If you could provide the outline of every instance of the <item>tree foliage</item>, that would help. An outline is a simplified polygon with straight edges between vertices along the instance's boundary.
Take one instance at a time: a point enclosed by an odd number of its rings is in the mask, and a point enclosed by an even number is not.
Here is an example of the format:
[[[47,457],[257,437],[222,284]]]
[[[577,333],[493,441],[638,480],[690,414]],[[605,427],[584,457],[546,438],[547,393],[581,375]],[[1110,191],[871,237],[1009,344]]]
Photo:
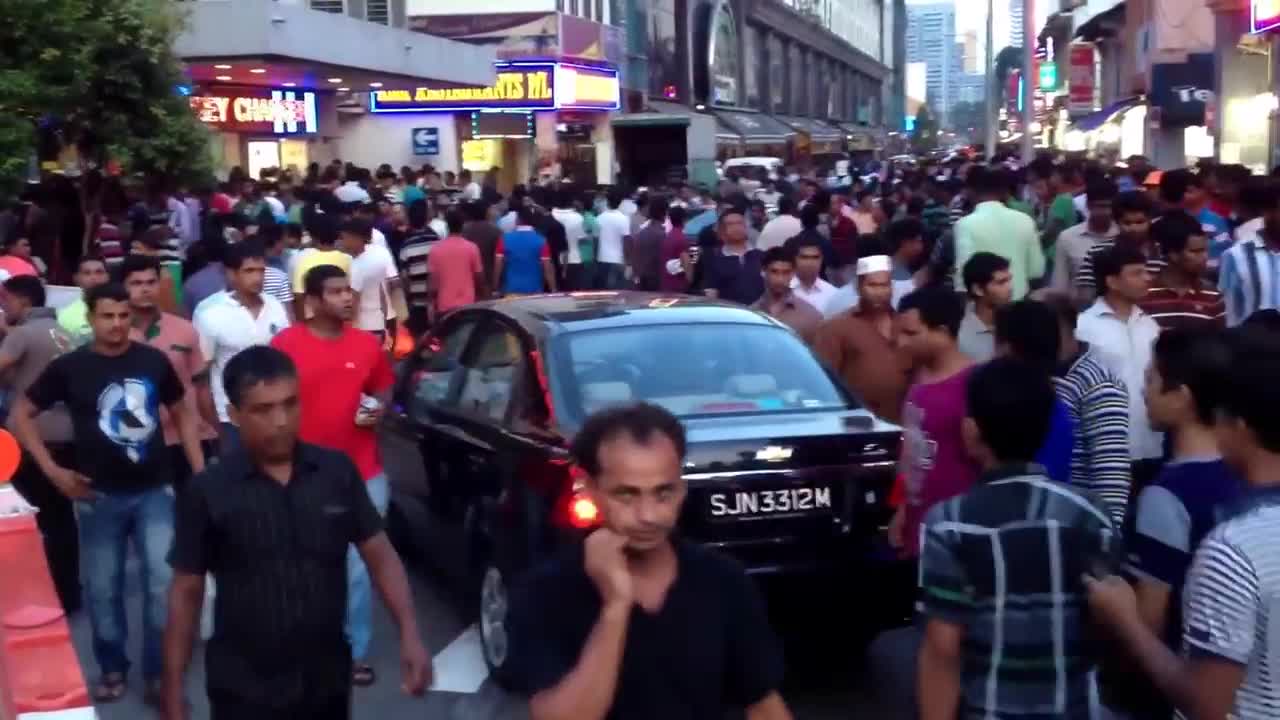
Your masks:
[[[921,105],[916,115],[914,128],[912,132],[911,139],[913,150],[918,153],[925,153],[937,148],[938,139],[939,123],[927,101]]]
[[[208,173],[211,168],[207,133],[176,89],[187,82],[172,46],[182,24],[174,2],[155,0],[0,0],[0,145],[0,193],[25,177],[30,159],[38,149],[45,153],[72,146],[78,151],[82,170],[105,167],[108,160],[118,161],[125,172],[163,172],[178,180]]]

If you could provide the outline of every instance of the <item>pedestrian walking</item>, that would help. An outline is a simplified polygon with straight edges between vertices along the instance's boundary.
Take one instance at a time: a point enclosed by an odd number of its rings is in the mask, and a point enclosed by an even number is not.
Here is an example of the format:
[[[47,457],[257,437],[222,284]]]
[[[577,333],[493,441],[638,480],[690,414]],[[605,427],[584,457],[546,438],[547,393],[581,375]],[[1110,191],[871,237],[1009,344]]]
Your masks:
[[[353,258],[348,277],[355,296],[355,314],[353,321],[354,327],[373,334],[381,343],[385,344],[389,328],[394,328],[394,321],[388,321],[394,313],[389,311],[389,296],[391,278],[399,278],[393,257],[386,247],[373,244],[372,237],[373,226],[364,219],[357,218],[345,221],[340,227],[339,238],[340,248]]]
[[[962,270],[974,254],[985,251],[1004,257],[1010,262],[1012,300],[1021,299],[1028,293],[1032,282],[1045,273],[1045,263],[1044,248],[1033,220],[1021,212],[1006,207],[1003,201],[1009,185],[1006,172],[1001,169],[983,169],[975,168],[969,171],[977,177],[970,179],[978,194],[978,201],[972,213],[960,219],[954,226],[955,267]]]
[[[1076,279],[1076,298],[1080,307],[1089,307],[1105,290],[1105,284],[1095,275],[1095,264],[1099,256],[1117,245],[1129,247],[1142,253],[1146,260],[1146,267],[1150,277],[1158,277],[1163,271],[1166,263],[1163,251],[1151,236],[1155,211],[1148,196],[1141,192],[1121,193],[1114,202],[1113,211],[1117,226],[1117,235],[1112,239],[1100,239],[1095,242],[1080,264]]]
[[[344,632],[349,545],[353,545],[370,571],[399,631],[403,690],[420,696],[431,681],[431,660],[422,642],[406,573],[386,534],[357,467],[347,455],[299,440],[302,409],[297,372],[287,356],[275,348],[257,346],[244,350],[230,361],[225,374],[233,421],[243,430],[244,444],[196,477],[179,502],[171,560],[174,569],[166,644],[164,709],[166,720],[187,720],[183,681],[191,659],[204,596],[205,574],[210,573],[219,587],[215,604],[216,628],[206,647],[206,681],[212,720],[344,720],[351,717],[351,650]]]
[[[808,344],[814,343],[817,330],[823,321],[822,315],[810,304],[796,295],[792,289],[796,263],[794,253],[784,246],[772,248],[764,253],[765,293],[751,307],[772,317],[790,328]]]
[[[961,275],[969,301],[960,327],[958,339],[959,347],[974,363],[981,363],[989,360],[995,355],[995,320],[997,311],[1011,302],[1012,294],[1010,263],[1004,257],[988,252],[979,252],[970,257],[962,269]]]
[[[92,629],[94,654],[102,675],[90,692],[96,702],[113,702],[124,696],[130,668],[124,586],[127,547],[137,547],[143,593],[142,612],[142,674],[148,702],[158,703],[162,665],[161,645],[166,618],[166,592],[171,574],[164,560],[173,539],[172,462],[165,451],[160,426],[161,407],[174,416],[189,464],[197,473],[205,466],[193,415],[183,401],[183,385],[165,354],[129,338],[131,320],[128,292],[115,283],[91,288],[86,297],[93,342],[54,359],[18,399],[14,411],[14,428],[21,444],[57,488],[76,503],[86,604]],[[60,402],[67,408],[73,424],[74,463],[70,468],[59,463],[41,436],[34,417]]]
[[[534,228],[535,218],[534,210],[527,204],[521,204],[517,211],[517,224],[513,230],[504,234],[496,249],[494,272],[499,281],[502,292],[507,295],[535,294],[547,291],[555,292],[556,287],[555,276],[551,258],[551,249],[545,238]]]
[[[438,242],[427,260],[428,271],[427,290],[428,303],[431,310],[429,317],[432,323],[443,314],[475,302],[486,295],[486,289],[480,249],[463,235],[463,215],[457,210],[450,210],[445,215],[450,234],[444,239]]]
[[[296,369],[297,396],[302,406],[302,418],[296,434],[303,442],[342,452],[354,462],[373,505],[379,515],[386,515],[391,491],[381,463],[375,427],[388,403],[394,377],[386,354],[373,336],[348,325],[355,311],[355,298],[346,275],[334,266],[320,266],[309,272],[306,280],[307,300],[312,316],[306,323],[289,327],[274,338],[270,345],[288,355]],[[369,575],[356,544],[350,545],[347,558],[347,632],[354,662],[351,682],[361,687],[375,682],[374,670],[366,661],[372,637],[372,608]]]
[[[586,487],[600,510],[603,526],[577,546],[534,571],[515,589],[510,606],[510,651],[507,670],[515,686],[530,696],[529,714],[538,720],[719,718],[734,710],[754,720],[788,720],[791,716],[779,692],[784,668],[777,640],[771,630],[759,590],[741,567],[706,547],[672,536],[687,492],[681,472],[686,445],[683,427],[668,411],[650,404],[612,408],[589,418],[574,439],[573,455],[587,476]]]
[[[58,323],[70,334],[77,344],[86,344],[92,339],[92,333],[87,316],[87,307],[84,297],[89,289],[107,283],[110,279],[105,262],[102,257],[95,255],[83,255],[77,263],[73,280],[81,292],[80,296],[57,312]]]
[[[744,211],[736,206],[729,206],[722,212],[715,227],[720,246],[703,250],[699,255],[698,263],[705,268],[701,276],[703,293],[709,297],[735,302],[746,306],[754,302],[764,293],[763,268],[762,264],[764,252],[748,247],[747,228]]]
[[[1185,213],[1179,211],[1166,214],[1152,229],[1154,239],[1164,252],[1168,263],[1159,274],[1152,278],[1152,285],[1139,304],[1156,322],[1162,329],[1179,328],[1222,328],[1225,324],[1226,308],[1222,294],[1209,282],[1204,279],[1208,269],[1210,241],[1201,224]]]
[[[797,296],[806,301],[822,314],[826,307],[837,292],[835,287],[820,276],[825,259],[822,243],[819,238],[812,235],[798,236],[784,246],[794,250],[796,261],[792,288]]]

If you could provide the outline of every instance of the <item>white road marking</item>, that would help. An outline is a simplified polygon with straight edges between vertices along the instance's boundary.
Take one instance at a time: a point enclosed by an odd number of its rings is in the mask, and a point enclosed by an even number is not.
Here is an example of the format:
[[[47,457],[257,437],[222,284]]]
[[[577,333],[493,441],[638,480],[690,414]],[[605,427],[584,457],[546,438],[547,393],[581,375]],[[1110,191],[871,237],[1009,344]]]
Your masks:
[[[55,711],[24,713],[18,716],[18,720],[98,720],[98,715],[93,707],[82,707]]]
[[[489,674],[485,661],[478,626],[473,624],[464,631],[433,659],[434,681],[430,690],[437,691],[471,694],[477,693]]]

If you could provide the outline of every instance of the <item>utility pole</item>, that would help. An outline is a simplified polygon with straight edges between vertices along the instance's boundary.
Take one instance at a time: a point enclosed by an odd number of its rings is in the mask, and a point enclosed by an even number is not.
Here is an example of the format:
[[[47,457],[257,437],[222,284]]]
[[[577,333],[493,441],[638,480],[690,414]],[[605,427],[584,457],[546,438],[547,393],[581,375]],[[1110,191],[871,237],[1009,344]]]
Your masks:
[[[993,0],[987,0],[987,9],[985,67],[986,102],[985,107],[986,129],[985,146],[988,159],[995,158],[997,132],[996,128],[998,117],[996,99],[999,95],[994,69],[994,23]]]
[[[1021,153],[1022,162],[1024,166],[1032,161],[1035,150],[1034,140],[1031,129],[1035,116],[1033,103],[1035,90],[1038,84],[1038,78],[1035,73],[1035,56],[1038,43],[1034,16],[1035,0],[1023,0],[1023,20],[1024,48],[1022,102],[1023,107],[1022,117],[1023,133]]]

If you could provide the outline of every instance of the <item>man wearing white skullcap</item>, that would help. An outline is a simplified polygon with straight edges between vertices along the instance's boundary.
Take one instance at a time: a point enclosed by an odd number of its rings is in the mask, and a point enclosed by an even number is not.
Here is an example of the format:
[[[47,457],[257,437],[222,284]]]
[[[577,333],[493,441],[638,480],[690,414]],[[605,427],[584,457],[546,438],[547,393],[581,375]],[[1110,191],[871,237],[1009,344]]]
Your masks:
[[[817,330],[814,352],[859,396],[876,415],[894,422],[899,418],[907,386],[908,365],[896,348],[895,317],[892,302],[893,286],[891,278],[892,262],[887,254],[860,258],[856,265],[859,302],[856,307],[842,311],[831,317]]]

